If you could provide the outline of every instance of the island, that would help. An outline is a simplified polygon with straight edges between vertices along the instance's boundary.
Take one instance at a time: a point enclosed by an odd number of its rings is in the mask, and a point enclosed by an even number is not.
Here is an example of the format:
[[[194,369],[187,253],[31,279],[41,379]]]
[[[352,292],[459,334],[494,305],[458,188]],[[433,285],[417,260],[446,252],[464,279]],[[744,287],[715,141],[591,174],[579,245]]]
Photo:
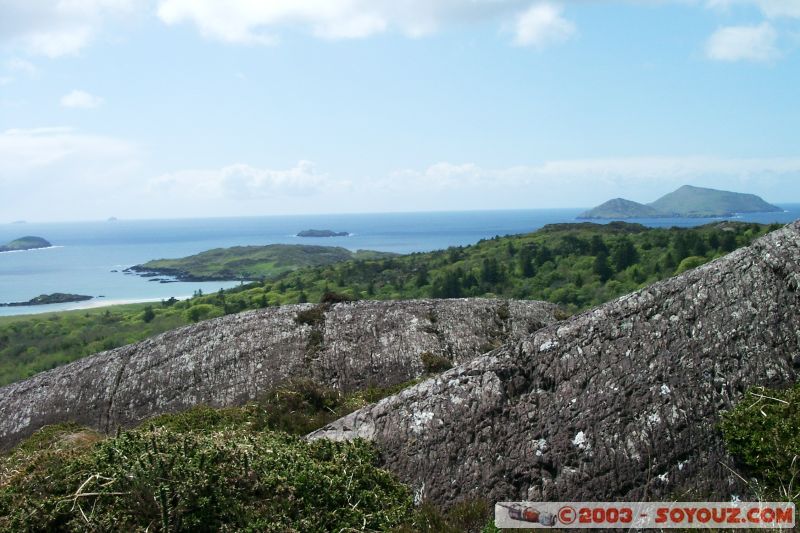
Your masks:
[[[0,246],[0,252],[19,251],[46,248],[52,247],[52,244],[43,238],[34,236],[25,236],[10,242],[5,245]]]
[[[304,230],[300,232],[295,236],[300,237],[346,237],[350,236],[350,232],[337,232],[330,230],[324,230],[310,229],[308,230]]]
[[[290,271],[305,267],[324,266],[339,262],[359,259],[363,260],[393,257],[397,254],[365,250],[352,251],[339,247],[308,245],[272,244],[263,246],[243,246],[215,249],[179,259],[159,259],[125,269],[123,273],[133,273],[146,278],[156,278],[164,284],[164,275],[178,281],[253,281],[273,278]]]
[[[0,307],[13,307],[32,306],[65,303],[69,303],[85,301],[93,299],[93,297],[91,296],[63,293],[54,293],[48,295],[44,294],[36,297],[26,302],[22,302],[0,303]]]
[[[685,185],[649,204],[644,204],[620,198],[610,200],[578,216],[579,219],[609,219],[650,218],[704,218],[727,217],[745,213],[781,212],[781,208],[768,203],[757,195],[718,190]]]

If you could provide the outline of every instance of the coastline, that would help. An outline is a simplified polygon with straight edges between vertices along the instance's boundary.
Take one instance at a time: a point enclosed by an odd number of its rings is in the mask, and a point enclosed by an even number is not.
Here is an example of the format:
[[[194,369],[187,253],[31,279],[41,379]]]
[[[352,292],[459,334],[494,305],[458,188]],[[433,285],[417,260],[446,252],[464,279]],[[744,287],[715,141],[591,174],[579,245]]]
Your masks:
[[[160,303],[164,298],[123,299],[116,299],[94,298],[93,300],[63,304],[52,304],[37,306],[32,306],[21,313],[5,314],[0,314],[0,319],[9,318],[23,318],[28,316],[71,311],[89,310],[115,306],[135,304],[154,303]],[[184,300],[192,297],[191,295],[175,296],[175,300]],[[22,309],[18,307],[15,309]],[[58,308],[53,307],[58,306]]]
[[[37,251],[54,249],[59,248],[64,248],[64,245],[55,245],[51,246],[38,248],[34,248],[19,250],[10,250],[0,251],[0,254],[8,254],[13,253],[30,252]]]

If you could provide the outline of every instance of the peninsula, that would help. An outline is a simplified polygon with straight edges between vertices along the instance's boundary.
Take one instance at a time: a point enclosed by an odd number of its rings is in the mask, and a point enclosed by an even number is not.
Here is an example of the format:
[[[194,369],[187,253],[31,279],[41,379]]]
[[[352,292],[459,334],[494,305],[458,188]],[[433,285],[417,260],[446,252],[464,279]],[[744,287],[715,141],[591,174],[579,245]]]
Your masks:
[[[10,242],[5,245],[0,246],[0,252],[19,251],[46,248],[52,247],[52,244],[43,238],[34,236],[25,236]]]
[[[685,185],[649,204],[644,204],[620,198],[610,200],[580,215],[578,219],[618,219],[641,218],[702,218],[725,217],[743,213],[778,212],[783,209],[766,202],[756,195],[739,193]]]
[[[277,244],[262,246],[244,246],[215,249],[179,259],[160,259],[131,267],[124,271],[135,273],[143,277],[170,276],[180,281],[201,281],[256,280],[273,278],[281,274],[304,267],[324,266],[355,259],[375,259],[392,257],[396,254],[364,250],[354,252],[341,247]]]

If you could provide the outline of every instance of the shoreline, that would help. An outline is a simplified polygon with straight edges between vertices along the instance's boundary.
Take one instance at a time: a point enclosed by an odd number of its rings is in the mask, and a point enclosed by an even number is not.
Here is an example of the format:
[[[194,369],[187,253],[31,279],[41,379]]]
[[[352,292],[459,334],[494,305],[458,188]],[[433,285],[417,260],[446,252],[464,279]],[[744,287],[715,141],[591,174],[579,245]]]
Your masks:
[[[159,303],[165,298],[121,299],[113,299],[95,298],[92,300],[63,304],[50,304],[39,306],[30,306],[30,310],[26,309],[22,312],[9,314],[0,314],[0,319],[12,317],[22,317],[52,313],[86,310],[123,305],[147,303]],[[190,295],[174,296],[175,299],[181,301],[192,297]],[[56,309],[44,309],[45,307],[62,305],[66,306]],[[14,309],[23,310],[22,306]]]
[[[64,248],[64,245],[55,245],[51,246],[38,248],[34,248],[19,250],[10,250],[0,251],[0,254],[14,253],[29,252],[45,250],[49,250],[59,248]]]

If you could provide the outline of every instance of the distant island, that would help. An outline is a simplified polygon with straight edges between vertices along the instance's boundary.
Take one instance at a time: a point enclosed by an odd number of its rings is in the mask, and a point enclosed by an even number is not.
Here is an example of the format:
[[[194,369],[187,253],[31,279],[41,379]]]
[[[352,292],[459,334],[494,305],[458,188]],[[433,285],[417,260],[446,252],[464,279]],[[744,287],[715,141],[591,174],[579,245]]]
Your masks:
[[[609,219],[650,218],[703,218],[724,217],[744,213],[779,212],[783,209],[766,202],[756,195],[739,193],[685,185],[649,204],[644,204],[621,198],[612,199],[578,216],[579,219]]]
[[[346,237],[350,236],[350,232],[337,232],[330,230],[324,230],[310,229],[308,230],[304,230],[300,232],[295,236],[300,237]]]
[[[52,244],[46,240],[40,237],[30,236],[25,236],[7,243],[6,245],[0,246],[0,252],[18,251],[27,250],[46,248],[52,247]]]
[[[26,302],[22,302],[0,303],[0,307],[14,307],[31,306],[64,303],[68,303],[86,301],[94,298],[91,296],[63,293],[54,293],[47,295],[40,295]]]
[[[392,257],[397,254],[364,250],[353,252],[341,247],[306,245],[272,244],[264,246],[244,246],[215,249],[179,259],[159,259],[125,269],[124,273],[134,273],[147,278],[154,278],[158,276],[169,276],[180,281],[217,281],[270,279],[299,268],[322,266],[355,259],[365,260]]]

